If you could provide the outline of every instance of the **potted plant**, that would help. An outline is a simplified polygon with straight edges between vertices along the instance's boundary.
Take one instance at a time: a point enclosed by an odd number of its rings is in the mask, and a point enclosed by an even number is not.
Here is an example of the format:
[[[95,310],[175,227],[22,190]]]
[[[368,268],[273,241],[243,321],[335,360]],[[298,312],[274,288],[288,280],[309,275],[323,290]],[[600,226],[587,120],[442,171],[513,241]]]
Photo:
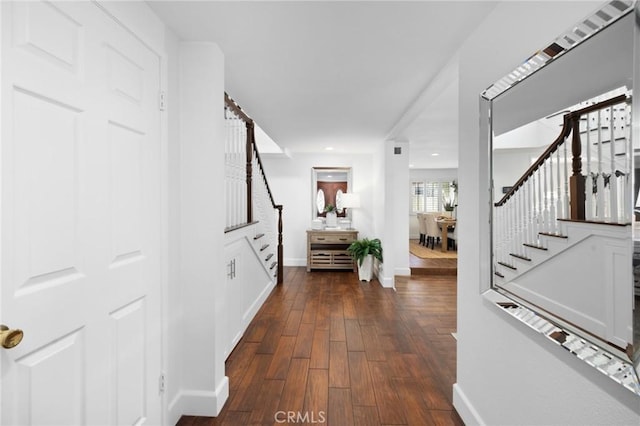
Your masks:
[[[337,227],[337,215],[335,207],[331,204],[327,204],[325,208],[326,226],[329,227]]]
[[[381,241],[378,239],[369,239],[365,238],[363,239],[354,241],[347,249],[354,259],[358,264],[359,279],[362,281],[370,281],[373,275],[373,260],[374,258],[381,262],[383,261],[382,248]]]
[[[454,179],[454,181],[450,183],[447,193],[443,191],[442,195],[443,207],[445,211],[449,212],[453,211],[456,204],[457,194],[457,183]]]

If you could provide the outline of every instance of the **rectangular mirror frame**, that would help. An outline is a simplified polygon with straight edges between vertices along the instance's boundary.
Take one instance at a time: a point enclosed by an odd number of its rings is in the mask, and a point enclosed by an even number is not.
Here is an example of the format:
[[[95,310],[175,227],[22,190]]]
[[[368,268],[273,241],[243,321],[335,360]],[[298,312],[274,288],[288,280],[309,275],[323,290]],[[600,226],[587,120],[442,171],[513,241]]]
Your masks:
[[[614,0],[606,3],[591,16],[595,19],[603,14],[614,15],[612,19],[599,26],[581,40],[573,41],[568,47],[566,40],[570,40],[573,35],[570,30],[559,37],[547,47],[537,52],[515,70],[492,85],[480,95],[480,147],[487,147],[488,181],[490,192],[488,205],[491,231],[489,245],[489,278],[481,280],[481,293],[503,311],[545,336],[552,342],[562,346],[574,355],[634,393],[640,396],[640,332],[637,328],[640,323],[640,308],[635,302],[631,304],[631,343],[625,350],[618,350],[560,317],[540,308],[535,304],[502,289],[494,284],[494,206],[494,189],[492,152],[493,140],[493,108],[495,99],[541,69],[608,26],[613,25],[628,14],[635,14],[632,33],[634,50],[632,88],[640,81],[640,6],[634,2],[622,2]],[[635,153],[640,139],[640,101],[634,96],[632,100],[631,127],[631,137]],[[636,223],[633,227],[634,240],[639,239]],[[589,17],[572,28],[582,28]],[[551,50],[557,52],[549,57],[542,54]],[[633,287],[633,283],[621,283],[621,285],[629,285]],[[631,170],[638,166],[632,162]]]

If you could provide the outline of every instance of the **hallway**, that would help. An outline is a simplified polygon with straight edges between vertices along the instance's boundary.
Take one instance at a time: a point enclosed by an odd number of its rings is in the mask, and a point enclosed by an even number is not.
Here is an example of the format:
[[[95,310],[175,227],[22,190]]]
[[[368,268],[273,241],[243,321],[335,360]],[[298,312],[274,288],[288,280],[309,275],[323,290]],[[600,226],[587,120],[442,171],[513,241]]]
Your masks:
[[[289,267],[285,269],[284,285],[275,288],[226,363],[230,384],[230,396],[218,419],[183,416],[178,425],[183,426],[207,425],[296,424],[361,425],[461,425],[462,421],[452,407],[452,389],[456,372],[456,343],[451,333],[456,330],[456,278],[452,276],[432,276],[397,278],[397,291],[382,288],[376,280],[370,283],[358,282],[356,274],[348,272],[306,272],[303,267]]]

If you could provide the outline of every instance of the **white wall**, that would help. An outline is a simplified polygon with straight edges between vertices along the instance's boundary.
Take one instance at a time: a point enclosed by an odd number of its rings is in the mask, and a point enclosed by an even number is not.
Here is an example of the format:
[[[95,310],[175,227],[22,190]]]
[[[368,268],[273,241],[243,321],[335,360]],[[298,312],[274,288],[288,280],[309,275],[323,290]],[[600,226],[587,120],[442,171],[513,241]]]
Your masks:
[[[512,186],[519,180],[522,175],[541,154],[546,148],[546,146],[538,148],[506,149],[493,150],[493,162],[494,196],[494,202],[499,201],[503,195],[502,188],[506,186]]]
[[[382,238],[384,254],[384,259],[381,283],[384,287],[395,287],[394,276],[399,275],[410,275],[409,256],[409,206],[407,200],[410,193],[409,178],[409,142],[399,141],[387,141],[384,150],[385,178],[384,185],[386,202],[384,203],[385,221]]]
[[[452,168],[445,168],[441,169],[410,169],[410,181],[450,181],[457,180],[458,173],[458,169]]]
[[[168,139],[167,162],[167,183],[168,191],[166,205],[168,220],[168,284],[163,302],[165,307],[165,368],[166,380],[165,401],[166,407],[179,395],[183,365],[180,348],[184,345],[182,337],[182,325],[181,321],[183,310],[182,292],[180,284],[180,227],[181,219],[180,188],[181,184],[180,175],[180,169],[181,157],[180,153],[179,86],[179,40],[172,32],[167,30],[165,37],[166,60],[168,68],[165,89],[167,100],[167,107],[165,115],[168,119],[167,128]],[[169,418],[169,424],[175,424],[181,414],[174,410]]]
[[[312,167],[352,167],[352,184],[353,192],[360,194],[361,207],[353,211],[353,227],[359,231],[359,238],[365,238],[382,237],[373,232],[373,220],[375,213],[373,200],[375,193],[382,190],[373,185],[375,175],[372,154],[311,154],[295,153],[292,158],[278,158],[266,156],[262,158],[268,181],[276,203],[283,205],[283,230],[284,266],[306,266],[306,231],[311,228],[312,210],[315,194],[312,190]]]
[[[179,99],[173,100],[179,103],[180,130],[179,211],[180,228],[179,281],[171,284],[180,287],[181,306],[176,314],[180,315],[181,336],[178,356],[182,367],[178,378],[180,390],[170,402],[169,409],[173,413],[213,416],[218,414],[228,396],[228,380],[225,376],[224,353],[224,324],[225,312],[224,285],[225,281],[224,246],[225,208],[215,183],[224,181],[224,119],[221,113],[216,116],[212,101],[218,99],[221,105],[224,93],[224,59],[221,51],[215,43],[181,42],[179,46]]]
[[[640,400],[630,392],[533,331],[509,318],[480,295],[480,285],[486,285],[490,279],[488,209],[489,204],[487,147],[479,145],[479,93],[507,73],[546,43],[594,10],[601,3],[563,2],[502,2],[464,45],[460,53],[459,132],[460,137],[459,164],[459,228],[465,236],[458,253],[458,304],[457,383],[454,387],[454,405],[467,424],[538,424],[552,425],[617,424],[638,424],[640,420]]]
[[[373,209],[376,213],[373,217],[373,227],[375,235],[383,236],[387,225],[386,218],[385,207],[387,200],[387,196],[386,191],[382,190],[374,191],[372,199],[373,203]],[[386,154],[386,143],[380,143],[377,146],[373,156],[373,172],[371,177],[371,181],[374,188],[384,188],[387,177],[387,173],[385,169]],[[377,274],[379,281],[383,282],[388,286],[394,286],[394,281],[393,274],[385,271],[384,264],[381,271],[378,267]],[[383,257],[388,249],[385,245],[383,240]]]

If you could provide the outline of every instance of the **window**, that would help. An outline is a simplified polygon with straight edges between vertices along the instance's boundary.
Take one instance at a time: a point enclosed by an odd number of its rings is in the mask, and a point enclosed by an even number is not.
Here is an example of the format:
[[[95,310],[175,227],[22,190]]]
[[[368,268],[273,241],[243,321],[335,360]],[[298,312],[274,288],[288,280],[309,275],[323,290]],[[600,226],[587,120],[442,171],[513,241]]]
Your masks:
[[[450,182],[435,181],[435,182],[411,182],[412,213],[427,211],[425,212],[438,212],[446,210],[444,204],[447,202],[454,203],[453,187]]]
[[[417,212],[424,211],[425,207],[424,203],[425,199],[424,200],[425,187],[424,189],[425,183],[423,182],[412,182],[411,186],[412,208],[412,212]]]

